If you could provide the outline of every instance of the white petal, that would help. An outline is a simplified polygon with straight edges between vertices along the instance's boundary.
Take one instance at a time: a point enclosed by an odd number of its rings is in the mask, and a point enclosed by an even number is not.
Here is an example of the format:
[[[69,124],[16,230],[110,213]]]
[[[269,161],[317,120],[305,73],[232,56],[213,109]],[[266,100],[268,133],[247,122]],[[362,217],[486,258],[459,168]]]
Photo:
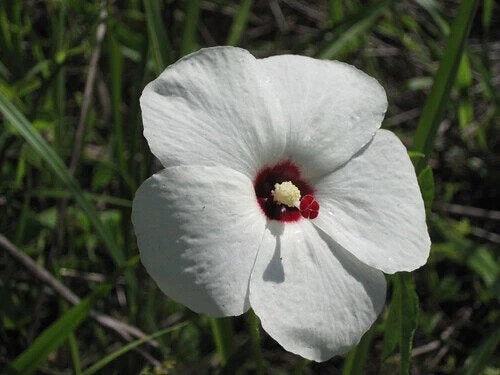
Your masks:
[[[259,317],[265,331],[287,350],[316,361],[323,361],[346,351],[358,342],[363,334],[375,320],[384,305],[386,289],[385,278],[381,272],[365,265],[335,243],[325,234],[317,231],[310,222],[303,220],[297,223],[283,225],[277,222],[270,222],[263,239],[252,274],[250,284],[250,304]]]
[[[141,97],[141,104],[145,136],[153,153],[158,157],[164,166],[187,165],[224,165],[251,176],[266,163],[272,163],[281,158],[286,140],[286,134],[279,104],[270,89],[269,80],[255,58],[245,50],[231,47],[215,47],[198,51],[183,58],[169,67],[155,80],[146,86]]]
[[[318,60],[303,56],[283,55],[258,60],[268,71],[281,103],[287,124],[290,128],[286,151],[298,165],[302,166],[307,178],[318,176],[332,171],[344,163],[369,142],[381,124],[387,107],[387,101],[385,91],[376,80],[350,65],[336,61]]]
[[[320,205],[320,214],[314,223],[328,234],[337,242],[366,264],[388,273],[413,270],[425,264],[429,254],[430,242],[425,219],[425,210],[414,169],[404,146],[392,132],[379,130],[370,144],[344,166],[320,180],[316,185],[317,190],[316,197]]]
[[[242,174],[224,167],[189,167],[169,167],[143,183],[137,192],[133,204],[132,218],[143,264],[164,293],[193,310],[214,316],[240,315],[248,309],[248,285],[251,271],[265,226],[265,219],[256,202],[252,182]]]

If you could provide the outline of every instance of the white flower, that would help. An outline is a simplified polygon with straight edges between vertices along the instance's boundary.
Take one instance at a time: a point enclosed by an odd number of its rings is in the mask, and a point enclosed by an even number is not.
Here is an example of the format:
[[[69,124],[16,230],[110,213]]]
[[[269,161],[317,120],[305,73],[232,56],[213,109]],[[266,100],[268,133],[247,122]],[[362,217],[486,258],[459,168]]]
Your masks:
[[[428,257],[430,242],[425,221],[425,211],[413,168],[404,146],[393,133],[379,129],[387,107],[386,94],[377,81],[348,64],[289,55],[257,59],[241,48],[217,47],[201,50],[182,59],[168,68],[144,89],[141,101],[145,136],[152,151],[166,168],[144,182],[135,196],[132,217],[143,264],[165,294],[195,311],[217,317],[242,314],[251,307],[260,318],[263,328],[287,350],[316,361],[324,361],[353,347],[375,320],[385,303],[386,285],[383,272],[411,271],[423,265]]]

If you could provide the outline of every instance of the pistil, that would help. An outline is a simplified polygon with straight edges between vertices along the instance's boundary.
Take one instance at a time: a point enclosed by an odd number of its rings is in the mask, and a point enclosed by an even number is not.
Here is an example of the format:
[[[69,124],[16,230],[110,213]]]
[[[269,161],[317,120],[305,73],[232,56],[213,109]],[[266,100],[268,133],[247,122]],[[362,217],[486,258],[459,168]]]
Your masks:
[[[269,219],[284,222],[292,222],[297,221],[303,218],[310,219],[317,217],[319,209],[319,204],[314,198],[314,188],[306,181],[301,176],[300,169],[292,162],[287,160],[272,166],[266,167],[260,170],[255,179],[254,185],[257,201],[263,212]]]

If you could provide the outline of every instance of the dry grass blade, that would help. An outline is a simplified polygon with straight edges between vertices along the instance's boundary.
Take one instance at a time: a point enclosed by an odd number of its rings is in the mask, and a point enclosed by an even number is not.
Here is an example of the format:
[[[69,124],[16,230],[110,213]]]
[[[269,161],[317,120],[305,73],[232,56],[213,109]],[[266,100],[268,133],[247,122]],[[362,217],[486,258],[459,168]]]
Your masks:
[[[37,264],[28,256],[21,251],[4,236],[0,233],[0,245],[12,256],[25,266],[31,274],[51,288],[67,301],[74,305],[78,304],[81,300],[79,297],[63,284],[52,276],[47,270]],[[103,326],[114,331],[127,341],[131,341],[132,337],[143,338],[147,335],[139,329],[135,327],[92,309],[90,315]],[[157,342],[151,341],[151,345],[157,347]]]

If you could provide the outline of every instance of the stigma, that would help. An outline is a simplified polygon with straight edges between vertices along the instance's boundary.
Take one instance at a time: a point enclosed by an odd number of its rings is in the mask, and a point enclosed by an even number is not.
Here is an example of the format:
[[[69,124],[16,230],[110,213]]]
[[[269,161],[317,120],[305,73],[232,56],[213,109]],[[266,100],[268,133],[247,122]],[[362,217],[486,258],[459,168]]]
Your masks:
[[[276,183],[273,190],[271,192],[273,199],[276,203],[285,205],[289,207],[297,207],[300,202],[301,197],[301,193],[299,189],[290,181],[280,183]]]
[[[312,195],[305,195],[301,200],[298,208],[299,208],[302,217],[309,219],[314,219],[318,216],[319,212],[319,204],[314,198]]]

